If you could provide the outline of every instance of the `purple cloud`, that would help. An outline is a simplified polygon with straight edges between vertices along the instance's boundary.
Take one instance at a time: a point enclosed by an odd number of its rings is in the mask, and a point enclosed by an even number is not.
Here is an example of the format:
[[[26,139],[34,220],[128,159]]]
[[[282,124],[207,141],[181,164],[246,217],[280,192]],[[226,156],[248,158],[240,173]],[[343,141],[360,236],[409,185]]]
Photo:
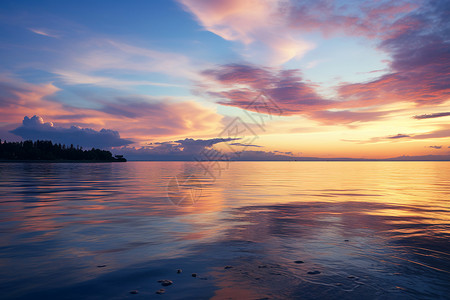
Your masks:
[[[422,119],[437,118],[441,117],[450,116],[450,112],[442,112],[440,113],[435,113],[429,114],[417,115],[412,118],[416,119]]]
[[[52,122],[44,122],[43,118],[35,115],[31,118],[26,116],[23,121],[21,126],[11,131],[13,133],[21,137],[26,140],[50,140],[55,143],[60,143],[68,145],[72,144],[87,147],[104,148],[124,146],[133,143],[130,140],[122,139],[117,131],[106,129],[102,129],[99,131],[89,128],[81,128],[77,126],[72,126],[69,128],[54,126]]]
[[[229,145],[235,146],[250,147],[258,147],[256,148],[264,147],[262,146],[251,144],[236,143],[238,142],[234,143],[230,143]]]
[[[433,105],[447,101],[450,94],[450,42],[447,37],[450,30],[448,19],[450,5],[449,1],[426,1],[421,5],[403,1],[392,3],[363,4],[354,8],[358,13],[352,14],[350,8],[341,8],[329,1],[308,1],[304,4],[288,5],[287,9],[291,12],[292,27],[318,29],[326,31],[335,28],[351,35],[360,35],[378,39],[380,49],[391,55],[390,72],[369,82],[350,84],[343,84],[337,87],[338,99],[327,99],[321,96],[314,90],[317,86],[303,79],[300,70],[283,70],[252,65],[238,64],[230,64],[207,70],[202,73],[213,84],[204,83],[198,87],[207,89],[206,95],[214,97],[221,104],[261,112],[258,108],[250,105],[255,98],[262,92],[275,101],[283,115],[303,115],[326,124],[350,124],[356,122],[377,120],[391,112],[375,112],[372,107],[397,102],[412,102],[418,105]]]
[[[424,133],[414,134],[399,134],[391,136],[377,137],[373,137],[367,140],[342,140],[344,141],[362,143],[362,144],[367,143],[373,143],[390,140],[394,141],[398,140],[409,139],[421,140],[441,138],[446,138],[450,137],[450,128],[447,126],[441,126],[441,128],[436,130]]]
[[[139,148],[132,148],[124,147],[120,149],[126,157],[132,160],[151,160],[164,161],[168,160],[183,161],[189,161],[197,159],[200,160],[202,157],[201,153],[207,149],[210,155],[220,156],[221,153],[212,148],[216,144],[238,140],[235,138],[224,138],[198,139],[186,138],[182,140],[150,143],[148,146]]]
[[[399,101],[414,102],[419,105],[433,105],[447,101],[450,91],[450,45],[448,34],[450,27],[448,20],[448,13],[450,9],[450,3],[446,1],[427,1],[420,9],[396,21],[393,32],[381,42],[380,48],[391,55],[392,61],[390,65],[392,72],[367,83],[362,83],[342,85],[339,89],[340,96],[348,101],[346,105],[350,107],[359,107],[363,105],[374,105]]]
[[[404,134],[397,134],[397,135],[386,137],[389,139],[395,139],[408,138],[412,136],[405,134]]]
[[[261,93],[273,100],[279,108],[282,115],[290,115],[319,110],[328,107],[333,104],[333,101],[324,99],[315,92],[313,86],[304,82],[298,70],[277,70],[270,68],[238,64],[222,65],[214,70],[207,70],[203,72],[206,77],[213,80],[225,89],[221,92],[209,92],[207,95],[219,98],[218,103],[223,105],[240,107],[255,111],[261,111],[261,107],[253,106],[254,101]]]

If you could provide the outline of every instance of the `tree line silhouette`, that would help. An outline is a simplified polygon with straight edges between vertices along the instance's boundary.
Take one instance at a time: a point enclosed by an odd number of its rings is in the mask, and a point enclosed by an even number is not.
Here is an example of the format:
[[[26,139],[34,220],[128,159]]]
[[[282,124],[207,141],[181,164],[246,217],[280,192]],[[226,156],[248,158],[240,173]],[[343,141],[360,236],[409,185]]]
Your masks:
[[[125,161],[127,160],[120,155],[116,155],[114,158],[110,151],[102,150],[93,148],[89,150],[83,150],[83,148],[72,144],[69,146],[53,143],[50,141],[44,141],[38,140],[34,142],[30,140],[19,142],[2,142],[0,138],[0,160],[74,160],[97,161]]]

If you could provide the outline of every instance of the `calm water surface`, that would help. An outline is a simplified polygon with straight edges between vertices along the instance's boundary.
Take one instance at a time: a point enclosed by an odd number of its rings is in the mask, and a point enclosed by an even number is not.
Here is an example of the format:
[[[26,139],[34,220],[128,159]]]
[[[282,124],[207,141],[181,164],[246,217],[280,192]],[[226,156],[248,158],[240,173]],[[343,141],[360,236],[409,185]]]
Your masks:
[[[0,163],[0,291],[3,299],[328,299],[449,299],[450,287],[450,162],[233,162],[214,179],[195,163],[181,162],[129,162],[89,164],[69,163]],[[156,281],[166,278],[173,281],[162,296],[154,293],[163,286]],[[136,289],[139,294],[129,294]]]

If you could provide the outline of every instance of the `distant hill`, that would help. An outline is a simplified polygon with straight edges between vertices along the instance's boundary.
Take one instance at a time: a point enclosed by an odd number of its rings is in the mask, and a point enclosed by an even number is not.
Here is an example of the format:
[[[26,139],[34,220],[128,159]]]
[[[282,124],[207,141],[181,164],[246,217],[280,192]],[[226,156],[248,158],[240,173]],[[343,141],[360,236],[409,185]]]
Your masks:
[[[394,161],[450,161],[450,155],[426,155],[422,156],[403,156],[392,158],[387,159],[385,160]]]
[[[68,146],[59,144],[54,144],[50,141],[42,141],[38,140],[34,142],[30,140],[21,142],[2,142],[0,139],[0,160],[15,161],[19,160],[42,161],[42,160],[49,161],[89,161],[124,162],[127,160],[121,156],[113,157],[112,153],[109,151],[97,149],[83,150],[83,148],[78,146],[74,147],[73,145]]]

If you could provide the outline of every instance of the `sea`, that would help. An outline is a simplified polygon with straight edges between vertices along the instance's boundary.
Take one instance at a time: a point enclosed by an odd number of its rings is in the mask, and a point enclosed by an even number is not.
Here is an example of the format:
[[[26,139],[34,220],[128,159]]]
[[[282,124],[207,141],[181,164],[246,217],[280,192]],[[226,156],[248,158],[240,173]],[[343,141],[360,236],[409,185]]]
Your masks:
[[[450,299],[450,162],[303,162],[142,162],[106,163],[0,163],[0,299],[379,299]]]

